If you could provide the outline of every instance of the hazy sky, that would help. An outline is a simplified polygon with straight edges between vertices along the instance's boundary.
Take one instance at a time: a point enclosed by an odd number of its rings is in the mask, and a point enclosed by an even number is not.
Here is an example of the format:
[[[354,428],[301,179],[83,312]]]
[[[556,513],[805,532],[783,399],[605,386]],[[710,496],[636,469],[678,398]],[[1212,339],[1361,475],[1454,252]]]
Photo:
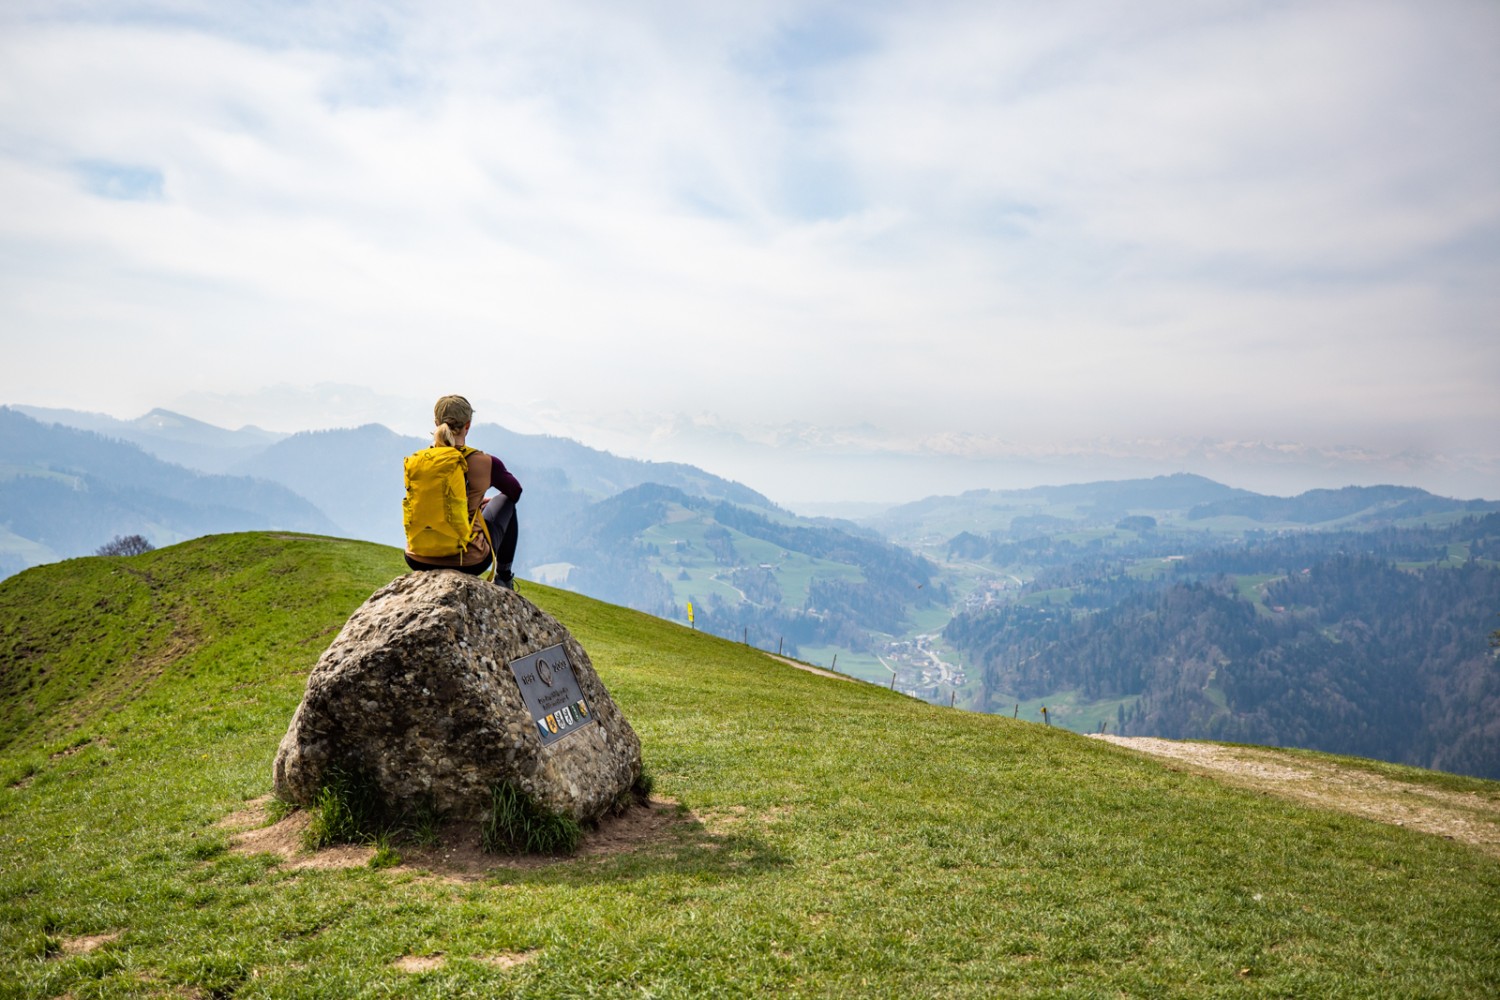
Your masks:
[[[416,431],[438,393],[466,392],[487,419],[658,458],[679,457],[749,475],[730,455],[797,446],[797,486],[753,482],[777,499],[845,496],[880,479],[819,482],[817,455],[952,454],[991,462],[1099,454],[1203,471],[1201,455],[1306,455],[1332,479],[1376,478],[1500,497],[1500,6],[1495,0],[762,3],[0,2],[0,401],[135,415],[165,405],[223,425],[248,420],[284,431],[371,419]]]

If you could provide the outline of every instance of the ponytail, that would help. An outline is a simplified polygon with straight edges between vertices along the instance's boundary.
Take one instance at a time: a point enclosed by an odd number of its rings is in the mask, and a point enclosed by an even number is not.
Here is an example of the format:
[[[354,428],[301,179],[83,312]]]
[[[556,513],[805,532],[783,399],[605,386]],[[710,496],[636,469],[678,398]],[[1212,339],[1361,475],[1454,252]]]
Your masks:
[[[439,399],[434,408],[434,447],[444,446],[457,447],[459,438],[470,425],[473,415],[473,408],[463,396],[449,395]]]

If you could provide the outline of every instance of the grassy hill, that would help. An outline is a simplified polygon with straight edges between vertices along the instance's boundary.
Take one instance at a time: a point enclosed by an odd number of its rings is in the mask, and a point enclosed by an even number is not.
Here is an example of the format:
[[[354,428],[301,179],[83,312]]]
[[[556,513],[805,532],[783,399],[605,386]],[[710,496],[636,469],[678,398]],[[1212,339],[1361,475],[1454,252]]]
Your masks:
[[[890,674],[876,657],[888,637],[905,632],[919,612],[934,609],[947,621],[946,592],[932,585],[935,567],[925,559],[873,537],[787,514],[770,515],[659,484],[642,484],[595,504],[553,543],[558,564],[567,567],[566,588],[667,618],[686,621],[686,604],[693,603],[699,630],[810,658],[820,649],[845,652],[843,672],[888,682]]]
[[[410,863],[384,869],[293,867],[275,856],[235,853],[222,820],[269,792],[271,760],[318,655],[359,602],[403,569],[398,552],[369,544],[303,536],[245,534],[207,538],[133,558],[84,559],[35,568],[0,583],[0,997],[709,996],[1491,996],[1500,991],[1500,859],[1464,844],[1240,790],[1071,733],[999,717],[947,711],[870,686],[811,676],[748,648],[572,594],[529,585],[522,591],[574,631],[641,738],[658,797],[680,804],[675,823],[626,850],[525,867],[497,867],[481,882],[448,880]],[[1386,767],[1417,791],[1435,786],[1496,802],[1496,783]]]

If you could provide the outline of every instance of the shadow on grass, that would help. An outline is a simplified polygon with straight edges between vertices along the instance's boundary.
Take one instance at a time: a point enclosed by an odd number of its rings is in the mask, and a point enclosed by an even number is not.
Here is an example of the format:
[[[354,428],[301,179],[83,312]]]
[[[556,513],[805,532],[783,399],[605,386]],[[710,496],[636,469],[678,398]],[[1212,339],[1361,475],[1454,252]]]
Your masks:
[[[495,855],[463,849],[472,838],[463,834],[422,857],[411,857],[412,867],[427,867],[435,876],[500,885],[581,885],[669,877],[716,883],[752,878],[789,866],[791,860],[764,837],[764,818],[745,814],[700,816],[672,801],[653,800],[604,819],[586,833],[578,851],[571,856]]]
[[[700,819],[684,812],[659,838],[598,851],[586,850],[576,857],[555,859],[548,863],[523,867],[500,866],[487,872],[486,882],[499,885],[543,885],[574,886],[664,877],[689,878],[701,883],[724,883],[756,878],[791,866],[791,858],[754,831],[712,832]]]

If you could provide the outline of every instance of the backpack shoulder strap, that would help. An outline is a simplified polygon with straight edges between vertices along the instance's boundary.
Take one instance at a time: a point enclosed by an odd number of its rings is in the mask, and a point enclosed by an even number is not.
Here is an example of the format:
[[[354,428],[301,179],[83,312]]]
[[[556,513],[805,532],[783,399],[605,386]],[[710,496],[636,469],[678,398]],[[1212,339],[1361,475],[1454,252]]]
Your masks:
[[[498,564],[498,555],[486,520],[483,515],[483,503],[475,512],[474,518],[485,537],[489,545],[491,563],[489,571],[483,575],[483,579],[494,580]],[[463,468],[466,493],[469,485],[469,459],[480,450],[466,445],[458,449],[463,457]]]

